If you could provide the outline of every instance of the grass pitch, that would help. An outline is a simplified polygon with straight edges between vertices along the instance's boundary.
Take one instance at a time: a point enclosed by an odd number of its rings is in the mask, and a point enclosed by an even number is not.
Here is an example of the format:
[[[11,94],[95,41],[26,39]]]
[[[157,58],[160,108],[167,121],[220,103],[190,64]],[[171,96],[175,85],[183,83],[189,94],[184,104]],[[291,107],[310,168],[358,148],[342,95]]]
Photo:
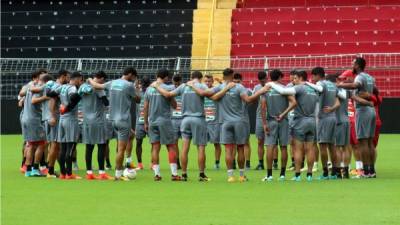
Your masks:
[[[92,181],[81,180],[77,181],[48,180],[44,178],[25,178],[19,171],[22,137],[18,135],[2,135],[1,143],[1,224],[8,225],[36,224],[45,225],[92,225],[146,224],[165,225],[192,224],[223,225],[244,224],[255,225],[316,224],[331,225],[346,224],[375,225],[382,224],[393,225],[400,224],[400,177],[399,173],[400,145],[400,135],[381,135],[377,167],[378,179],[354,180],[319,181],[294,183],[290,181],[266,183],[261,182],[261,178],[265,175],[265,171],[248,171],[249,183],[227,183],[224,159],[220,171],[213,170],[214,157],[213,146],[207,146],[207,175],[213,180],[208,183],[197,182],[197,168],[196,149],[192,147],[189,162],[189,182],[171,182],[165,147],[163,147],[161,162],[163,182],[153,182],[153,172],[148,169],[149,165],[150,147],[147,140],[144,141],[144,160],[146,169],[139,172],[136,180],[130,182]],[[79,144],[78,151],[79,174],[84,175],[84,146]],[[257,164],[256,147],[256,139],[252,136],[252,168]],[[280,171],[274,171],[274,178],[278,177]],[[289,172],[286,179],[290,179],[293,173]],[[97,163],[95,156],[93,161],[95,168]],[[115,150],[115,140],[111,147]]]

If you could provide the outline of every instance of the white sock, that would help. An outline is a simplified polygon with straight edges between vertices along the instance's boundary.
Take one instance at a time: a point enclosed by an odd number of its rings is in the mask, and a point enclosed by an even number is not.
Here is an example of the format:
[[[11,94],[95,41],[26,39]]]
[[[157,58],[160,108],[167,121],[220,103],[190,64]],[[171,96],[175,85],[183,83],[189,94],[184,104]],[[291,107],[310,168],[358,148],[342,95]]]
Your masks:
[[[132,162],[132,158],[131,157],[127,157],[126,159],[126,163],[131,163]]]
[[[105,174],[105,171],[103,170],[99,170],[99,174]]]
[[[356,161],[356,169],[362,169],[362,162],[360,161]]]
[[[344,162],[341,162],[340,165],[340,167],[345,167]]]
[[[177,168],[177,163],[170,163],[171,174],[174,176],[177,176],[178,175]]]
[[[318,162],[314,162],[313,166],[316,167],[318,167]]]
[[[160,168],[159,164],[153,164],[153,168],[152,166],[155,176],[160,176]]]
[[[227,173],[229,177],[233,176],[234,170],[233,169],[229,169],[228,168]]]
[[[122,170],[116,170],[115,173],[115,177],[118,178],[122,176],[123,172]]]
[[[363,169],[363,162],[361,161],[359,161],[360,165],[360,169]]]
[[[87,174],[91,175],[89,174],[93,174],[92,170],[88,170],[87,173]]]

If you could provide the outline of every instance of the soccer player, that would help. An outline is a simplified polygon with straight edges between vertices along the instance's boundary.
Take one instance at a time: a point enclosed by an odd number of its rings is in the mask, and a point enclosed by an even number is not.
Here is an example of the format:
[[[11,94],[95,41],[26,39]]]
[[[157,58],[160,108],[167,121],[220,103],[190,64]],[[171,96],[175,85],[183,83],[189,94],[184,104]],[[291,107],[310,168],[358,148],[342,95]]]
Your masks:
[[[150,86],[151,82],[149,78],[150,77],[145,76],[141,79],[140,83],[140,87],[141,91],[140,95],[141,99],[139,104],[137,105],[136,112],[136,125],[135,129],[136,133],[136,144],[137,142],[136,149],[136,154],[138,162],[138,168],[140,169],[144,169],[144,167],[142,161],[142,147],[143,139],[146,137],[147,133],[144,128],[144,96],[148,87]]]
[[[79,87],[78,94],[82,97],[81,101],[83,116],[82,139],[82,143],[86,145],[85,159],[87,172],[86,179],[91,180],[98,179],[103,180],[114,179],[105,173],[104,156],[106,146],[107,136],[106,126],[105,109],[109,104],[109,103],[104,90],[94,90],[90,84],[84,83]],[[92,167],[92,155],[96,143],[98,148],[98,155],[97,155],[99,170],[99,175],[98,177],[93,174]],[[94,76],[93,81],[100,84],[106,83],[107,75],[102,71],[98,71]]]
[[[255,169],[258,170],[264,170],[264,143],[265,135],[264,131],[262,118],[261,113],[261,98],[260,98],[257,103],[256,119],[255,134],[257,138],[258,142],[258,156],[259,162]],[[267,74],[265,71],[261,71],[259,72],[258,73],[258,78],[259,84],[256,85],[253,90],[253,93],[257,92],[260,89],[264,86],[267,80]]]
[[[278,93],[274,88],[263,95],[261,99],[261,112],[263,125],[266,135],[265,143],[267,147],[267,174],[263,180],[264,181],[273,181],[272,171],[274,154],[274,150],[277,149],[279,143],[281,151],[281,171],[279,180],[283,181],[285,178],[286,167],[288,155],[287,150],[287,146],[289,142],[289,127],[287,115],[296,105],[296,99],[291,95],[284,96]],[[279,70],[272,70],[270,73],[270,78],[274,85],[278,85],[284,87],[281,82],[284,74]]]
[[[180,130],[182,122],[183,117],[182,114],[182,96],[179,95],[175,97],[175,99],[177,106],[176,108],[172,108],[172,121],[175,137],[175,143],[177,155],[177,160],[178,170],[181,169],[179,153],[179,147],[178,142],[179,140],[182,136],[181,130]],[[179,87],[182,83],[182,79],[181,75],[177,74],[175,74],[172,79],[174,89]]]
[[[315,158],[315,154],[313,145],[314,143],[316,132],[316,126],[314,112],[315,114],[315,106],[319,97],[317,92],[307,82],[307,73],[304,71],[297,71],[293,81],[294,87],[285,88],[273,83],[269,83],[274,90],[281,94],[288,95],[295,95],[297,105],[294,110],[293,127],[293,135],[295,146],[294,154],[295,156],[295,176],[291,179],[294,181],[301,181],[301,166],[305,152],[306,152],[308,169],[307,172],[307,181],[312,181],[312,169]]]
[[[291,164],[287,170],[289,171],[293,171],[295,168],[294,152],[295,146],[293,135],[293,124],[294,110],[291,110],[288,114],[289,133],[290,137],[290,146]],[[290,82],[285,86],[288,87],[292,87],[296,84],[293,83],[295,76],[295,75],[297,72],[296,70],[292,70],[289,74],[289,78]]]
[[[131,134],[131,115],[130,111],[132,103],[140,101],[140,97],[133,83],[137,78],[137,71],[132,67],[126,67],[121,78],[107,82],[103,84],[96,83],[92,78],[87,79],[94,89],[103,89],[109,92],[110,98],[109,97],[110,105],[110,120],[112,120],[113,129],[116,131],[118,150],[116,157],[116,162],[115,181],[129,181],[128,178],[123,176],[123,162],[128,143],[129,138]]]
[[[42,176],[39,170],[39,164],[43,156],[45,150],[46,144],[46,137],[44,129],[42,122],[42,112],[41,103],[49,98],[46,96],[42,96],[42,93],[33,93],[30,89],[35,84],[30,84],[21,92],[26,92],[21,95],[25,95],[23,112],[21,120],[22,124],[22,130],[25,142],[26,142],[25,156],[26,156],[25,164],[27,168],[25,175],[26,177],[37,176]],[[43,76],[41,76],[38,85],[43,85],[49,80],[51,80],[51,76],[46,74]]]
[[[57,178],[57,173],[56,175],[54,167],[58,156],[59,155],[60,145],[58,138],[58,130],[60,114],[59,113],[60,101],[59,97],[57,97],[48,99],[48,108],[47,108],[49,115],[48,120],[45,121],[45,128],[47,140],[50,144],[50,150],[48,156],[48,173],[47,178]],[[46,83],[45,88],[46,94],[52,91],[54,91],[59,87],[69,82],[70,73],[66,70],[62,69],[58,72],[55,82],[51,81]]]
[[[149,87],[146,91],[144,98],[145,98],[144,105],[144,125],[145,129],[148,133],[152,147],[152,168],[155,174],[154,179],[156,181],[161,181],[162,177],[161,177],[159,161],[159,156],[161,145],[166,145],[168,151],[170,167],[172,176],[171,177],[171,181],[180,181],[183,179],[178,175],[177,168],[177,157],[175,135],[171,129],[173,125],[171,119],[171,106],[176,107],[176,103],[174,98],[165,98],[155,87]],[[172,91],[174,89],[169,85],[164,84],[169,80],[169,71],[165,69],[162,69],[157,72],[157,79],[156,81],[160,87],[168,91]]]
[[[340,174],[340,162],[336,158],[335,138],[336,134],[336,115],[335,113],[336,109],[340,107],[340,102],[338,96],[344,99],[346,95],[345,91],[340,95],[337,88],[335,83],[325,79],[325,70],[321,67],[314,67],[311,72],[313,76],[313,80],[317,82],[317,85],[312,85],[320,94],[319,102],[317,134],[318,141],[320,149],[322,168],[323,166],[323,173],[320,177],[321,180],[333,179],[337,179]],[[329,176],[328,163],[328,149],[333,166],[331,176]]]
[[[212,143],[214,145],[215,151],[215,163],[214,168],[219,170],[220,166],[221,149],[220,140],[221,124],[219,123],[218,116],[218,102],[214,102],[214,101],[207,97],[206,96],[204,104],[206,117],[207,127],[207,132],[208,142]],[[213,86],[214,80],[212,75],[205,75],[205,79],[204,80],[207,87],[209,89],[213,88]]]
[[[79,138],[79,130],[77,105],[81,98],[78,94],[78,90],[79,86],[83,83],[83,76],[79,72],[75,72],[70,75],[69,83],[59,86],[52,91],[47,94],[50,97],[54,98],[59,97],[60,101],[60,106],[59,110],[61,114],[58,127],[57,138],[61,145],[61,150],[58,158],[60,166],[61,173],[59,177],[61,179],[80,179],[82,178],[72,173],[72,164],[75,146]]]
[[[207,95],[206,91],[207,86],[201,83],[202,77],[203,77],[202,73],[198,71],[194,71],[191,75],[191,80],[185,84],[180,85],[179,87],[170,92],[167,91],[157,85],[155,87],[164,97],[169,98],[181,96],[182,106],[182,112],[183,118],[181,126],[181,130],[183,142],[181,157],[182,163],[182,179],[186,182],[188,178],[187,174],[188,154],[190,147],[190,142],[193,141],[193,144],[197,145],[198,151],[199,181],[207,181],[211,180],[205,175],[205,164],[206,158],[205,151],[205,147],[207,143],[207,126],[205,121],[204,102],[204,96]]]
[[[270,87],[266,86],[255,93],[251,96],[248,96],[246,88],[245,88],[240,84],[233,83],[233,70],[227,67],[223,72],[224,83],[212,89],[215,94],[210,98],[215,101],[219,101],[219,114],[218,116],[222,123],[221,132],[221,143],[225,145],[226,153],[226,162],[228,177],[228,182],[235,182],[233,171],[234,148],[237,144],[238,158],[238,163],[240,176],[239,181],[243,182],[247,181],[244,168],[245,161],[244,150],[244,144],[246,144],[248,134],[246,129],[242,129],[247,126],[245,125],[242,119],[244,113],[243,108],[242,101],[249,103],[257,100],[261,94],[265,93]]]
[[[376,175],[374,163],[374,150],[373,139],[375,134],[376,120],[376,114],[375,110],[373,106],[360,104],[356,104],[356,132],[357,138],[359,142],[359,147],[361,152],[364,170],[364,176],[361,177],[370,178],[376,178]],[[366,92],[369,96],[373,95],[373,90],[375,86],[375,81],[373,77],[368,74],[364,72],[366,64],[365,59],[361,57],[357,57],[353,62],[353,73],[357,74],[357,75],[353,83],[342,83],[337,86],[347,89],[356,89],[355,95],[359,95]]]

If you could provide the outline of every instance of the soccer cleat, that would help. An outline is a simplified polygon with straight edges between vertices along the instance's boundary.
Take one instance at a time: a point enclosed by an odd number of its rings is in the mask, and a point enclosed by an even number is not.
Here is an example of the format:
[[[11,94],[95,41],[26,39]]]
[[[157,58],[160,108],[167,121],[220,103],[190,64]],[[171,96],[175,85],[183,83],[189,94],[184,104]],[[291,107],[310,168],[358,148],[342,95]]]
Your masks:
[[[188,181],[188,177],[187,174],[182,174],[181,179],[182,177],[182,181]]]
[[[271,176],[266,176],[261,180],[264,182],[269,182],[273,181],[273,177]]]
[[[229,176],[227,181],[230,183],[232,183],[236,182],[236,178],[232,176]]]
[[[318,179],[319,180],[329,180],[330,177],[329,176],[325,176],[321,175]]]
[[[244,183],[242,182],[247,182],[248,180],[249,179],[245,176],[240,176],[239,178],[239,182]]]
[[[51,174],[47,173],[46,178],[51,179],[57,178],[57,175],[55,174]]]
[[[145,169],[144,168],[143,164],[142,163],[138,163],[138,167],[137,168],[141,170]]]
[[[42,177],[43,176],[40,172],[39,170],[33,169],[32,170],[30,176],[35,177]]]
[[[293,181],[300,182],[301,180],[301,176],[295,176],[290,180]]]
[[[331,180],[337,180],[338,178],[338,176],[336,175],[330,175],[329,178]]]
[[[72,175],[67,175],[66,174],[65,179],[70,180],[78,180],[83,178],[75,174],[70,174]]]
[[[104,174],[98,174],[100,175],[96,178],[99,180],[113,180],[114,178],[106,173],[102,173]]]
[[[282,175],[279,177],[279,181],[285,181],[285,177],[286,176]]]
[[[94,180],[98,179],[93,173],[91,174],[86,174],[86,179],[89,180]]]
[[[273,163],[273,168],[274,170],[278,170],[278,163]]]
[[[358,175],[358,170],[354,169],[353,169],[350,171],[350,175],[354,176]]]
[[[220,169],[220,165],[219,164],[215,164],[214,167],[215,170],[219,170]]]
[[[171,177],[171,181],[184,181],[182,177],[178,175],[172,175]]]
[[[40,173],[43,175],[47,175],[48,174],[48,170],[47,167],[41,167],[40,169]]]
[[[154,177],[154,181],[161,181],[162,179],[162,177],[158,175],[157,175],[155,176]]]
[[[25,177],[31,177],[31,171],[26,171],[25,173]]]
[[[128,162],[130,163],[126,163],[125,166],[126,168],[131,169],[135,169],[136,167],[133,162]]]
[[[256,168],[254,169],[257,170],[264,170],[264,165],[262,164],[258,164]]]
[[[202,182],[208,182],[212,180],[206,176],[204,177],[199,177],[199,181]]]
[[[287,167],[287,171],[293,171],[295,168],[296,167],[292,164],[288,169]]]
[[[310,182],[314,179],[313,178],[312,176],[307,176],[307,178],[306,178],[308,182]]]
[[[25,173],[27,169],[27,167],[28,166],[24,165],[20,167],[20,171],[21,173]]]
[[[66,175],[62,174],[60,174],[59,179],[66,179]]]
[[[121,177],[116,177],[115,176],[114,181],[130,181],[130,179],[124,176],[119,176]]]

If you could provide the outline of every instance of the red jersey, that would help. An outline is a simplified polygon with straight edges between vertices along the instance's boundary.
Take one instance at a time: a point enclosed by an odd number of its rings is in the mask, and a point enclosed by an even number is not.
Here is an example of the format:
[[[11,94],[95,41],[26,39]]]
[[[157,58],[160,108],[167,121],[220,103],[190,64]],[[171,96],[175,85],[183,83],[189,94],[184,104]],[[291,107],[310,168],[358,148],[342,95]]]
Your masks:
[[[382,97],[378,95],[379,96],[373,95],[371,96],[371,100],[373,103],[375,108],[376,114],[376,125],[380,126],[382,125],[382,121],[381,121],[379,113],[379,106],[381,105],[382,101]]]
[[[348,102],[348,114],[350,122],[355,122],[355,112],[354,101],[351,99],[349,99]]]

